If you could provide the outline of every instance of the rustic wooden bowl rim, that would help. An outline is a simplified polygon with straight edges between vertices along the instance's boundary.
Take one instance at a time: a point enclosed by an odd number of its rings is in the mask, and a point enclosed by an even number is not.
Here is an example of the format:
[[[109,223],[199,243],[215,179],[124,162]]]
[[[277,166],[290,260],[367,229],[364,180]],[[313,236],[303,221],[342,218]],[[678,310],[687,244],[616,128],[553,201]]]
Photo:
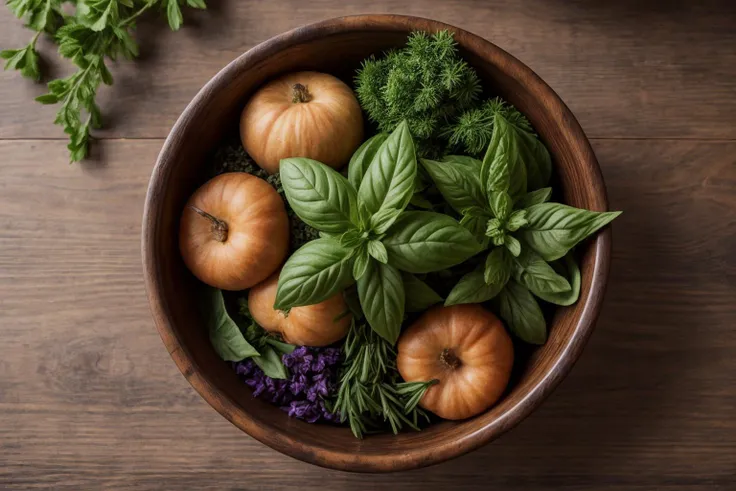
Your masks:
[[[283,430],[283,438],[267,438],[265,429],[240,408],[236,402],[209,383],[198,365],[190,359],[186,348],[181,342],[172,324],[168,303],[161,294],[161,273],[156,263],[154,239],[156,227],[162,212],[158,197],[166,186],[171,164],[167,157],[179,142],[177,136],[190,121],[196,107],[206,102],[212,93],[221,90],[237,78],[241,71],[288,47],[339,33],[369,31],[406,31],[420,26],[433,30],[450,29],[465,46],[482,53],[486,60],[505,67],[504,72],[525,88],[532,88],[543,97],[548,110],[560,124],[565,126],[573,144],[585,158],[584,166],[593,185],[603,193],[600,202],[607,206],[603,178],[587,138],[573,115],[556,93],[528,67],[505,51],[481,37],[447,24],[418,17],[391,15],[359,15],[330,19],[295,29],[270,39],[254,47],[227,65],[204,86],[181,114],[165,142],[153,171],[145,202],[142,232],[142,255],[146,288],[156,326],[174,361],[191,384],[214,409],[252,437],[287,455],[321,466],[343,470],[370,472],[380,472],[410,469],[438,463],[466,453],[491,441],[515,426],[532,412],[559,384],[575,363],[592,331],[601,306],[609,269],[611,239],[610,230],[603,230],[590,245],[594,256],[591,289],[573,332],[554,364],[520,401],[494,421],[460,438],[449,438],[422,448],[413,448],[387,456],[369,454],[357,456],[349,452],[301,445]]]

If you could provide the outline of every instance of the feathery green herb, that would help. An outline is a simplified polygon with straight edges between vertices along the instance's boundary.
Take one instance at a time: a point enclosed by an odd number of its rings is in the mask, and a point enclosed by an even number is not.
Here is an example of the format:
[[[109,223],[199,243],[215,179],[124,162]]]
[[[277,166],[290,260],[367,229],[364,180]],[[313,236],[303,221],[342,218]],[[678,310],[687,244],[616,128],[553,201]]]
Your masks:
[[[69,136],[70,161],[81,161],[88,155],[91,129],[99,129],[102,125],[101,111],[95,101],[97,91],[101,84],[112,85],[113,79],[105,62],[117,60],[121,56],[131,60],[139,55],[138,45],[132,36],[138,17],[150,9],[164,10],[171,30],[178,30],[183,22],[181,5],[202,9],[207,8],[203,0],[8,0],[7,7],[20,19],[26,20],[25,26],[36,32],[24,48],[0,51],[0,58],[6,59],[5,69],[17,69],[26,77],[39,82],[42,76],[39,66],[39,55],[36,49],[37,40],[42,33],[47,34],[58,46],[60,55],[74,64],[77,71],[70,76],[51,81],[48,85],[49,92],[36,98],[41,104],[61,104],[54,123],[60,125]],[[65,4],[73,4],[75,11],[73,15],[64,14],[63,8]]]

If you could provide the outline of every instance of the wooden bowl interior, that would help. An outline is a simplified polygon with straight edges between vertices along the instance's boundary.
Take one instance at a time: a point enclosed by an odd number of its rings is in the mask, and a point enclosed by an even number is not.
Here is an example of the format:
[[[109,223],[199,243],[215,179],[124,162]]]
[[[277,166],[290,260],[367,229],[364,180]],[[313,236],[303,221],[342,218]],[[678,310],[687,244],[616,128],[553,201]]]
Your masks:
[[[444,26],[430,22],[395,17],[389,24],[344,21],[327,25],[323,32],[292,32],[236,60],[203,89],[175,126],[154,172],[147,204],[147,219],[144,231],[144,254],[154,317],[172,356],[195,388],[219,411],[240,428],[269,445],[291,455],[321,465],[354,470],[387,470],[423,466],[463,453],[501,434],[529,413],[568,371],[570,363],[560,369],[561,361],[585,341],[593,319],[580,323],[586,308],[598,309],[589,299],[600,244],[593,240],[580,252],[583,283],[580,301],[570,308],[558,308],[551,319],[548,343],[531,351],[518,368],[515,382],[504,399],[486,413],[462,422],[441,422],[419,432],[375,435],[361,441],[355,439],[347,428],[308,424],[291,418],[271,405],[253,397],[228,364],[220,360],[210,345],[204,323],[196,307],[201,286],[184,266],[177,249],[178,220],[186,199],[203,182],[208,159],[226,134],[230,133],[247,98],[264,82],[282,73],[307,69],[333,73],[350,83],[355,70],[367,55],[403,45],[409,30],[419,28],[434,30]],[[605,196],[595,160],[574,119],[568,122],[561,103],[549,104],[544,100],[546,87],[535,75],[502,51],[472,35],[458,30],[455,34],[464,55],[482,77],[489,95],[501,95],[527,115],[554,157],[556,172],[565,202],[574,206],[597,210],[606,210]],[[541,84],[541,94],[530,81]]]

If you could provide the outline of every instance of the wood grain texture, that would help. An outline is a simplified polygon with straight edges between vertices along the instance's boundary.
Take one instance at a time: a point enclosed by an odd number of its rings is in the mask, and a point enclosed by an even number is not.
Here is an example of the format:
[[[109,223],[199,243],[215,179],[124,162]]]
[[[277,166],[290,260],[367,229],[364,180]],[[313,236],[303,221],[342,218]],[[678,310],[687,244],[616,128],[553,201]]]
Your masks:
[[[204,83],[226,64],[254,45],[287,30],[330,17],[371,12],[398,13],[429,17],[461,27],[492,41],[524,61],[561,95],[591,137],[736,138],[736,80],[731,69],[736,63],[736,11],[731,0],[678,1],[640,0],[502,0],[491,2],[484,0],[381,0],[368,4],[360,0],[312,0],[306,4],[292,0],[278,2],[212,0],[208,12],[186,12],[185,27],[178,33],[169,32],[162,19],[151,16],[141,24],[138,34],[143,55],[137,63],[121,62],[113,70],[115,86],[102,89],[100,100],[107,128],[100,133],[103,137],[148,138],[165,137],[179,114]],[[52,125],[55,109],[32,102],[32,97],[43,92],[43,87],[20,79],[18,74],[1,72],[0,85],[0,138],[26,138],[38,135],[63,137],[61,129]],[[0,9],[0,47],[22,46],[30,36],[6,9]],[[48,42],[41,43],[54,75],[68,71]]]
[[[734,489],[736,462],[736,423],[733,418],[736,336],[736,258],[736,143],[617,141],[593,142],[608,184],[612,207],[626,211],[614,228],[613,268],[605,305],[597,329],[577,366],[550,399],[522,425],[493,444],[451,462],[424,470],[383,476],[361,476],[320,469],[283,456],[248,437],[218,415],[189,386],[172,363],[152,325],[142,284],[138,235],[145,185],[161,142],[103,142],[101,150],[109,164],[67,167],[60,142],[0,142],[3,163],[0,167],[0,341],[0,489],[104,489],[127,490],[190,489],[372,489],[383,484],[404,489],[442,489],[461,484],[463,489],[556,490]]]

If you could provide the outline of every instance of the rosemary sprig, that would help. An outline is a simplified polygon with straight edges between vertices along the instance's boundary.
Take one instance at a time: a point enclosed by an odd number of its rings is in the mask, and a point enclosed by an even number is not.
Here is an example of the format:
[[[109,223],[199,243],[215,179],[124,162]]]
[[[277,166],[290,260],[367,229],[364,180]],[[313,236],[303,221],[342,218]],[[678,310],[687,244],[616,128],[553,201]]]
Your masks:
[[[5,69],[18,69],[24,77],[39,81],[42,75],[39,66],[39,55],[36,49],[37,40],[42,33],[47,33],[59,47],[59,54],[73,63],[78,71],[67,77],[51,81],[48,85],[49,92],[35,99],[42,104],[62,104],[54,123],[63,127],[70,140],[68,147],[71,161],[80,161],[88,155],[90,136],[90,129],[100,128],[102,123],[100,110],[95,101],[97,91],[101,83],[112,86],[113,80],[105,61],[115,61],[120,55],[131,60],[139,55],[138,46],[132,36],[137,18],[146,11],[154,9],[164,10],[171,30],[178,30],[183,22],[181,6],[185,4],[190,7],[202,9],[207,8],[203,0],[7,0],[7,6],[17,17],[26,21],[26,27],[36,32],[30,42],[23,48],[0,51],[0,58],[6,59]],[[64,4],[72,4],[75,8],[74,15],[66,15],[63,10]]]
[[[345,358],[339,379],[339,387],[337,397],[332,407],[335,412],[339,413],[343,422],[347,421],[354,435],[358,438],[369,432],[373,432],[388,424],[395,435],[405,426],[419,431],[420,417],[429,421],[429,415],[417,405],[428,388],[438,381],[416,382],[401,382],[396,366],[396,354],[391,345],[363,323],[353,321],[344,345]]]

